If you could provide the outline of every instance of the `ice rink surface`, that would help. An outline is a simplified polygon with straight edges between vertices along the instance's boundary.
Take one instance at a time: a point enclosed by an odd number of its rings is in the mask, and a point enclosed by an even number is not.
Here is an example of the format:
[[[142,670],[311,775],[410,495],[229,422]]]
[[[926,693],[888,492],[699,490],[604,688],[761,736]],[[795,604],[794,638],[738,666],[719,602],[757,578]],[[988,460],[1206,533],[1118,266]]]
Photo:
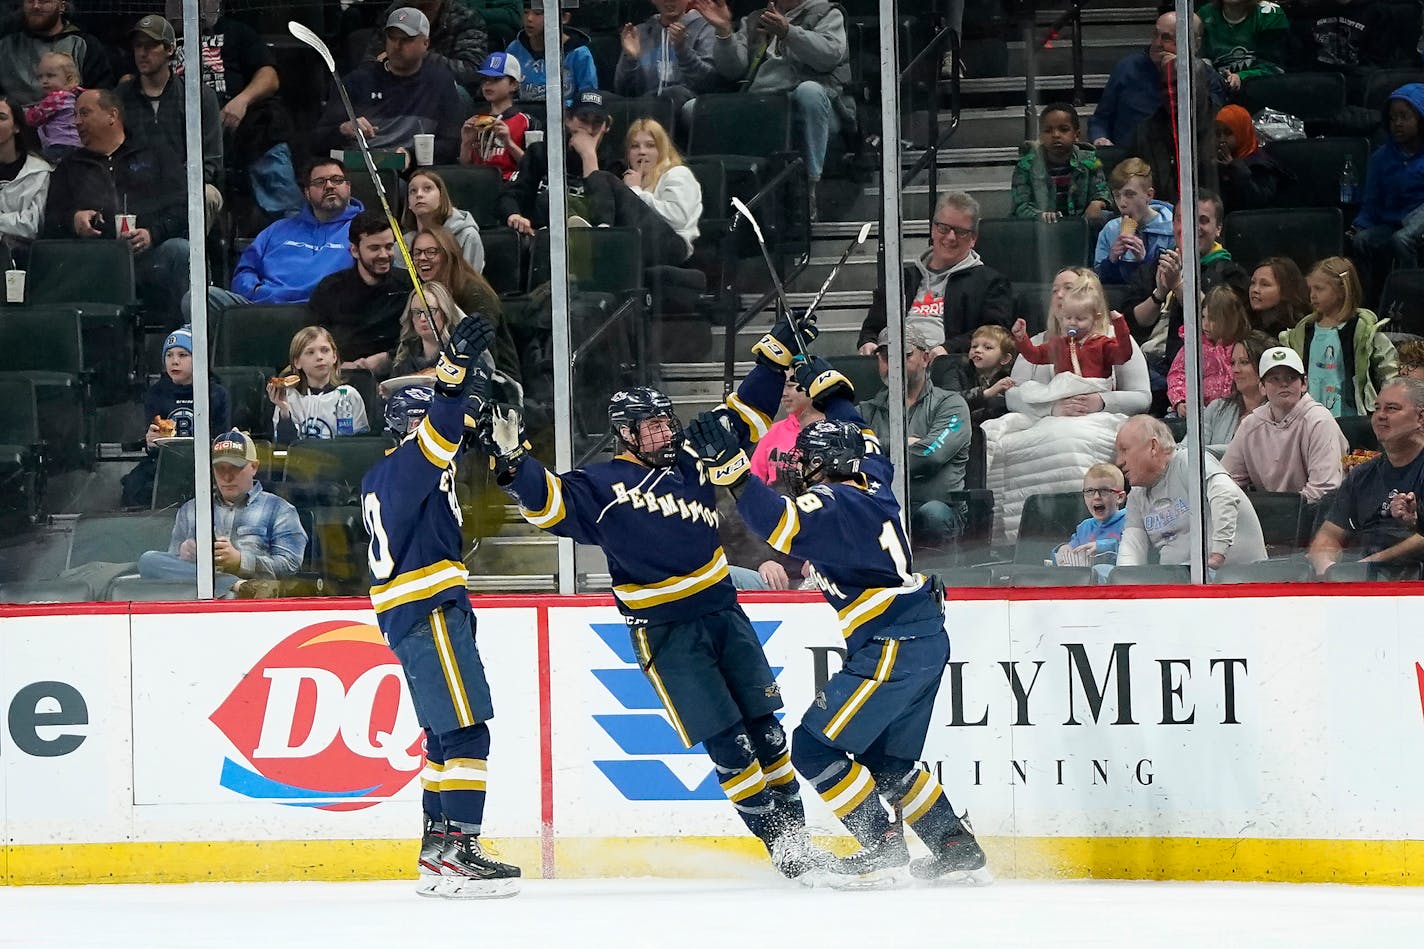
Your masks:
[[[152,885],[148,886],[0,887],[0,946],[136,949],[392,949],[404,945],[558,949],[697,949],[746,945],[797,947],[876,946],[1108,946],[1237,947],[1274,946],[1388,947],[1420,945],[1424,927],[1424,888],[1276,884],[1000,881],[991,886],[848,892],[802,889],[776,882],[632,880],[527,881],[520,896],[498,901],[449,901],[417,898],[411,882]]]

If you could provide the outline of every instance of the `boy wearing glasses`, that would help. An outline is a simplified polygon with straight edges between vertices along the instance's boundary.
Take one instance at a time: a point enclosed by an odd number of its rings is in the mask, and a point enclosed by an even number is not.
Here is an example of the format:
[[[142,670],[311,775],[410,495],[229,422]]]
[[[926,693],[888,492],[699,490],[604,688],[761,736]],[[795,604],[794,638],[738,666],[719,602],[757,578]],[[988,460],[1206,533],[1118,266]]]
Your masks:
[[[1090,467],[1084,477],[1083,498],[1091,516],[1080,523],[1069,540],[1054,551],[1053,563],[1060,566],[1093,566],[1099,564],[1111,565],[1115,563],[1126,513],[1122,506],[1126,495],[1124,475],[1120,469],[1109,463],[1099,463]]]

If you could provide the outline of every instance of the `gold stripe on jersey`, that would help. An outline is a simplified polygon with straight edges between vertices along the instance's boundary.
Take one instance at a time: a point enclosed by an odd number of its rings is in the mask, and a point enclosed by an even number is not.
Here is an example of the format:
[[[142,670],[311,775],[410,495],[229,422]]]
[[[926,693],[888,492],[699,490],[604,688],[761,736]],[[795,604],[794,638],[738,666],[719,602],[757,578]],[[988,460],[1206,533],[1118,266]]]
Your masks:
[[[467,571],[463,564],[452,560],[440,560],[428,566],[404,572],[386,582],[370,588],[370,597],[374,610],[379,613],[433,596],[449,588],[466,585]]]
[[[727,396],[725,402],[726,406],[740,417],[746,424],[750,431],[750,440],[754,443],[758,441],[768,433],[771,422],[771,418],[754,407],[745,402],[734,393]]]
[[[765,790],[766,784],[765,777],[758,761],[754,759],[751,764],[741,772],[720,782],[726,796],[732,803],[738,803]]]
[[[420,779],[423,790],[439,792],[440,788],[440,779],[444,764],[427,760],[420,774]]]
[[[821,796],[839,818],[844,818],[862,802],[874,789],[874,780],[868,769],[852,760],[850,770],[844,778],[829,789],[821,792]]]
[[[685,747],[691,747],[693,743],[689,738],[688,734],[673,704],[660,675],[653,664],[645,627],[635,627],[635,644],[640,664],[668,714],[671,723]]]
[[[486,791],[487,763],[484,759],[453,758],[446,761],[439,788],[442,792],[455,791]]]
[[[444,469],[450,464],[458,450],[458,444],[451,443],[438,432],[427,416],[416,429],[417,443],[428,461],[437,468]]]
[[[908,584],[897,587],[869,588],[853,601],[840,609],[837,614],[840,621],[843,637],[849,639],[859,627],[884,613],[898,596],[919,591],[925,583],[924,575],[915,574],[913,580]]]
[[[535,510],[520,506],[521,515],[531,524],[542,529],[548,529],[561,521],[567,512],[563,499],[561,481],[549,471],[545,470],[546,503],[542,508]]]
[[[657,583],[637,585],[631,584],[615,586],[613,591],[621,603],[633,609],[645,609],[691,596],[719,582],[730,574],[723,548],[718,547],[712,559],[706,564],[689,574],[671,577]]]
[[[883,640],[882,645],[882,653],[872,677],[862,682],[830,720],[825,728],[825,735],[832,740],[836,739],[882,682],[887,681],[892,674],[894,662],[898,652],[899,640]]]
[[[457,662],[453,644],[441,609],[437,608],[430,615],[430,625],[437,655],[460,727],[468,727],[476,724]],[[445,773],[442,778],[441,786],[444,791],[452,761],[447,759]]]
[[[768,540],[769,545],[780,552],[789,554],[792,542],[799,532],[799,517],[795,501],[790,498],[783,498],[785,510]]]
[[[941,786],[927,771],[920,771],[910,789],[897,804],[906,822],[913,824],[928,811],[941,793]]]
[[[795,777],[790,758],[789,752],[785,752],[770,765],[766,767],[764,771],[766,782],[769,786],[777,787],[791,782]]]

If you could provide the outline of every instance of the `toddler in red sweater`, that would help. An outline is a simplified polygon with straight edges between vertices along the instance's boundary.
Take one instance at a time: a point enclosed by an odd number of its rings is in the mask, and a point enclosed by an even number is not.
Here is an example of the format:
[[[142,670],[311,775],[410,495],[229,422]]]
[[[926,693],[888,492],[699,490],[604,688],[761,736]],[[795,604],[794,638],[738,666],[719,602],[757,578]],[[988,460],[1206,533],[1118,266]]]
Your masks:
[[[1106,379],[1111,377],[1115,367],[1129,361],[1133,351],[1129,328],[1121,314],[1109,311],[1101,285],[1097,280],[1080,275],[1055,304],[1049,320],[1049,331],[1043,344],[1034,343],[1027,333],[1025,320],[1017,319],[1012,328],[1019,354],[1034,365],[1052,365],[1057,373],[1068,372],[1090,379]]]

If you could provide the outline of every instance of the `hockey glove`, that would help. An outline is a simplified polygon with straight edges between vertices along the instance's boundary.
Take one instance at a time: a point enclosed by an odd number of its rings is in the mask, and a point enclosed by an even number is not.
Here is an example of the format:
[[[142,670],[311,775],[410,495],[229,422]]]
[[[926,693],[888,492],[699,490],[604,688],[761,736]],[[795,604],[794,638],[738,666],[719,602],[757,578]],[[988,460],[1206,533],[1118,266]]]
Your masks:
[[[494,337],[494,330],[490,323],[477,313],[468,316],[453,327],[443,347],[437,364],[434,387],[437,394],[460,397],[474,384],[480,387],[474,394],[482,395],[489,382],[489,371],[483,367],[476,367],[476,361],[488,348]]]
[[[687,443],[697,455],[703,472],[712,484],[734,490],[741,486],[750,475],[750,461],[737,436],[724,422],[717,412],[700,413],[688,426]]]
[[[823,410],[830,400],[838,397],[853,401],[855,397],[853,386],[846,376],[821,357],[813,357],[797,362],[795,372],[797,384],[811,398],[813,406],[818,410]]]
[[[797,340],[797,332],[807,346],[814,341],[819,332],[814,320],[805,320],[793,311],[789,318],[780,319],[768,333],[752,346],[752,351],[759,364],[771,369],[780,371],[790,367],[794,358],[802,353],[801,343]],[[797,321],[793,329],[793,320]]]
[[[483,416],[480,430],[482,443],[488,456],[491,470],[495,472],[497,482],[504,483],[519,466],[532,447],[526,439],[519,413],[515,407],[490,406]]]

